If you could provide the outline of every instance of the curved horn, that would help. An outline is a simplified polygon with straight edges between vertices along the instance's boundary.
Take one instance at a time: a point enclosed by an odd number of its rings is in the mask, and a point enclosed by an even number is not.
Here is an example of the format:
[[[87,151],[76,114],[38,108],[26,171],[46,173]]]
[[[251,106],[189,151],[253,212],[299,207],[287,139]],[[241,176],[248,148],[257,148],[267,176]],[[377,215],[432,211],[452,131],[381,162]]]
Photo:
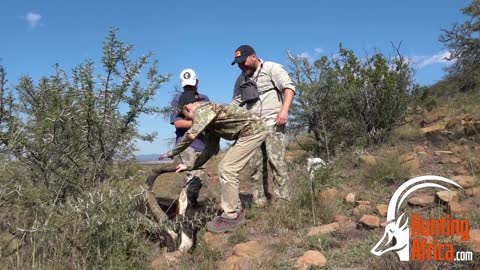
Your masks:
[[[407,191],[401,200],[397,208],[397,203],[399,199],[401,194],[411,186],[419,182],[428,180],[432,180],[444,182],[454,185],[461,188],[458,184],[453,181],[449,179],[444,177],[431,175],[423,176],[413,178],[409,180],[404,183],[396,190],[391,199],[388,206],[387,215],[387,221],[395,220],[396,210],[398,209],[405,198],[407,196],[412,192],[420,188],[427,187],[439,187],[448,190],[450,190],[444,187],[437,184],[431,183],[427,183],[418,185],[422,187],[413,187],[413,191]]]

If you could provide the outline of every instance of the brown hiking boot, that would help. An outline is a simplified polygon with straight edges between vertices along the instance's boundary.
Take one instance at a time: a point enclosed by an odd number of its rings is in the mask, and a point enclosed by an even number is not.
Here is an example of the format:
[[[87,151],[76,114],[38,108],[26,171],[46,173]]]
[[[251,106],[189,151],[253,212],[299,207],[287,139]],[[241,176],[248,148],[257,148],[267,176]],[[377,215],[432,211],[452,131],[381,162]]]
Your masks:
[[[213,219],[209,222],[207,222],[206,227],[209,232],[216,233],[234,232],[235,231],[242,226],[245,222],[245,211],[246,210],[242,209],[237,213],[237,218],[227,218],[222,216],[218,216]]]

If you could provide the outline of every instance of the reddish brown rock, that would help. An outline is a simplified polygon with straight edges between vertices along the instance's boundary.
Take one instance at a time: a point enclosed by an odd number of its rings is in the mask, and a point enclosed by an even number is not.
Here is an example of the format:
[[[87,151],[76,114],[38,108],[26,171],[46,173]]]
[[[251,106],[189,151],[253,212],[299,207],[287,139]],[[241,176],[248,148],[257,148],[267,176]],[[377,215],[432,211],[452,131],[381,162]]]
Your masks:
[[[421,206],[423,207],[432,205],[434,203],[435,197],[432,195],[418,195],[420,196],[415,196],[410,198],[407,202],[411,205],[417,206]]]
[[[466,215],[468,211],[468,209],[460,203],[452,201],[448,203],[449,209],[451,214],[456,217],[462,217]]]
[[[475,230],[470,230],[469,235],[469,241],[472,247],[472,251],[480,253],[480,229],[473,229]]]
[[[334,221],[340,224],[343,224],[351,220],[349,219],[351,218],[346,217],[348,216],[342,215],[336,215],[334,219]]]
[[[469,173],[469,172],[464,166],[460,166],[456,168],[455,167],[454,172],[453,170],[454,175],[468,175]]]
[[[380,204],[376,206],[376,209],[379,214],[384,217],[386,217],[388,209],[388,205],[384,204]]]
[[[310,236],[317,236],[327,234],[336,231],[339,227],[339,223],[335,222],[333,223],[327,224],[311,228],[310,229],[307,235]]]
[[[462,162],[463,161],[459,158],[454,156],[453,157],[445,156],[444,157],[443,156],[439,162],[441,164],[461,164]]]
[[[243,260],[245,260],[246,259],[239,256],[233,255],[229,257],[224,261],[220,263],[218,269],[223,270],[240,270],[240,266]]]
[[[355,203],[357,203],[357,205],[371,205],[371,202],[366,200],[359,200]]]
[[[457,145],[453,144],[454,145],[449,145],[449,150],[453,152],[458,154],[459,153],[460,153],[465,149],[461,146]]]
[[[372,209],[372,207],[368,205],[359,205],[352,210],[352,211],[354,215],[359,215],[366,212],[370,212]]]
[[[258,242],[256,241],[249,241],[249,242],[237,244],[237,245],[233,247],[233,251],[235,255],[246,258],[256,258],[261,256],[266,252],[265,247]]]
[[[438,199],[442,202],[447,203],[452,201],[457,202],[458,202],[458,192],[454,191],[440,191],[436,193]]]
[[[462,163],[462,160],[460,158],[456,157],[452,157],[449,159],[449,163],[452,164],[458,164]]]
[[[452,177],[452,180],[456,182],[461,186],[464,188],[470,188],[475,186],[476,178],[475,176],[460,175]]]
[[[466,190],[466,194],[472,197],[479,198],[480,196],[480,187],[472,187],[474,188],[470,188]]]
[[[321,252],[313,250],[308,250],[310,251],[305,252],[305,254],[297,259],[296,263],[295,268],[298,269],[306,270],[311,268],[312,266],[321,267],[325,266],[327,261],[323,254]]]
[[[416,146],[413,148],[414,152],[418,153],[421,152],[425,152],[426,150],[424,146]]]
[[[372,229],[380,227],[380,219],[377,217],[373,215],[364,215],[360,218],[359,222],[365,227],[369,229]]]

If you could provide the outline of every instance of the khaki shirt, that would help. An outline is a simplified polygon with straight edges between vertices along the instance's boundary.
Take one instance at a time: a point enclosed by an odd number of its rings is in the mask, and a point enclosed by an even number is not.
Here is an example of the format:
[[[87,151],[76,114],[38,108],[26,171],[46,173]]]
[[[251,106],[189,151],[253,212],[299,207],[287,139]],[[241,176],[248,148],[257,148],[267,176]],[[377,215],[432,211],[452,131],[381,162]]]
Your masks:
[[[276,118],[282,107],[282,96],[285,88],[289,88],[295,92],[295,87],[288,73],[281,64],[271,62],[260,60],[261,63],[251,78],[256,81],[260,96],[259,95],[260,100],[253,103],[246,104],[245,108],[264,120],[267,126],[274,126]],[[245,80],[245,77],[242,72],[237,79],[235,85],[233,99],[231,104],[239,106],[241,102],[239,87]]]
[[[248,136],[256,134],[260,132],[266,131],[266,127],[259,118],[246,110],[237,106],[213,103],[209,102],[202,102],[196,109],[194,114],[195,116],[191,128],[185,134],[181,142],[176,145],[174,149],[167,153],[172,157],[184,151],[204,130],[205,132],[205,138],[206,148],[196,160],[193,166],[186,169],[195,169],[202,166],[210,157],[218,152],[220,138],[228,140],[235,140],[242,136]]]

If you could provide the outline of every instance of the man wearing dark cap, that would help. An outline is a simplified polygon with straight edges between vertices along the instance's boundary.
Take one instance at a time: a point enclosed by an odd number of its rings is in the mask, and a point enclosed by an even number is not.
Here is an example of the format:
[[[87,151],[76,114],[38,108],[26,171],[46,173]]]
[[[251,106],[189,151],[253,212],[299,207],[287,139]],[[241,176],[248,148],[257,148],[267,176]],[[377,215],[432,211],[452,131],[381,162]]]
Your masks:
[[[176,144],[182,141],[184,135],[192,125],[192,121],[186,118],[182,113],[178,111],[178,104],[181,94],[176,94],[171,102],[171,106],[170,123],[176,127]],[[188,183],[187,190],[187,196],[189,204],[194,207],[197,205],[197,201],[202,184],[204,175],[204,168],[199,168],[198,170],[188,171],[186,175],[186,183]],[[196,73],[193,69],[188,68],[183,70],[180,74],[180,81],[184,91],[193,93],[197,96],[199,100],[209,101],[209,98],[205,95],[198,93],[198,79]],[[195,160],[205,148],[204,137],[201,133],[192,143],[188,148],[179,155],[181,162],[188,165],[192,165]]]
[[[255,153],[257,148],[261,145],[269,133],[263,121],[246,110],[238,106],[199,101],[197,97],[191,92],[184,92],[179,99],[179,107],[186,118],[193,121],[192,127],[186,132],[181,142],[172,150],[164,154],[159,158],[173,157],[181,153],[203,132],[205,136],[206,148],[192,165],[181,164],[177,165],[177,172],[185,170],[194,170],[202,166],[211,157],[218,152],[220,138],[228,140],[236,140],[235,144],[227,151],[218,165],[218,173],[221,185],[221,206],[224,214],[216,217],[211,221],[207,223],[207,230],[214,233],[219,233],[235,231],[245,222],[245,213],[241,206],[238,187],[239,183],[238,175]]]
[[[282,65],[257,58],[255,50],[250,45],[241,45],[234,53],[234,58],[232,65],[238,64],[238,66],[242,71],[235,83],[233,99],[231,103],[233,105],[245,106],[248,110],[265,121],[269,129],[270,134],[250,162],[249,166],[252,171],[252,179],[254,183],[253,195],[254,199],[254,204],[261,207],[265,206],[267,202],[267,196],[268,190],[265,190],[264,185],[268,183],[268,176],[267,159],[272,169],[274,182],[274,193],[278,199],[290,200],[290,185],[288,176],[286,163],[284,157],[286,142],[285,128],[288,118],[288,113],[295,94],[295,87],[288,73]],[[250,85],[256,85],[256,94],[252,87]]]

